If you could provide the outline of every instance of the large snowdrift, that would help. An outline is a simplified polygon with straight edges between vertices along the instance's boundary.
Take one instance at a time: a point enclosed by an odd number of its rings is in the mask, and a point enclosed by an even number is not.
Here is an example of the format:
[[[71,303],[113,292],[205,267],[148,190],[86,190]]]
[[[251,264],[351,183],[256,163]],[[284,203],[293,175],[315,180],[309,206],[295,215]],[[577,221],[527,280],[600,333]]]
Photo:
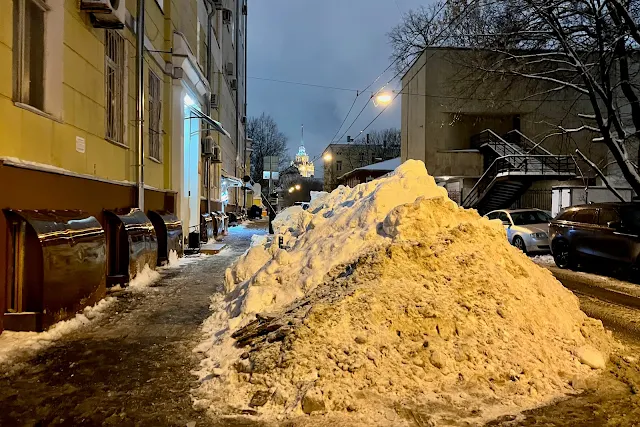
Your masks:
[[[480,217],[475,211],[459,208],[427,173],[422,162],[408,161],[387,177],[351,188],[340,187],[330,194],[316,196],[307,211],[289,210],[282,213],[276,229],[284,237],[285,249],[276,244],[252,247],[227,273],[227,299],[214,300],[214,308],[222,309],[204,324],[210,338],[197,349],[207,354],[200,373],[203,382],[196,394],[196,405],[220,414],[254,411],[265,416],[294,418],[317,412],[350,425],[403,425],[403,420],[418,416],[433,422],[452,417],[478,423],[496,414],[523,409],[571,392],[574,381],[605,365],[612,342],[600,323],[581,312],[576,297],[545,271],[507,243],[502,225]]]

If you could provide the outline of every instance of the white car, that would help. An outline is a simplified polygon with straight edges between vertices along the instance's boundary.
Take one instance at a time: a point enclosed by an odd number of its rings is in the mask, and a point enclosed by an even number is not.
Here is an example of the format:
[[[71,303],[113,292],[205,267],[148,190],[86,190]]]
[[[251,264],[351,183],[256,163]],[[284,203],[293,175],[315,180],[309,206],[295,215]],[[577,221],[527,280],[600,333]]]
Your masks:
[[[539,253],[550,252],[549,235],[549,223],[552,218],[544,211],[537,209],[518,209],[514,210],[499,210],[493,211],[485,215],[487,218],[501,220],[505,228],[509,242],[526,253]]]

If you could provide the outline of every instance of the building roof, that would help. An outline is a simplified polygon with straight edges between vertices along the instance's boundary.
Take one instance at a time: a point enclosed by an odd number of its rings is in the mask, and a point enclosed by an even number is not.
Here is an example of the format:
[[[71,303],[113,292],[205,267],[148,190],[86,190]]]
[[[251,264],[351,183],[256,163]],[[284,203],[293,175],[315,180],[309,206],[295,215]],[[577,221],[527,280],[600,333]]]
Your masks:
[[[372,164],[352,170],[337,178],[339,180],[343,179],[358,172],[363,171],[391,172],[401,165],[401,161],[400,156],[396,158]]]

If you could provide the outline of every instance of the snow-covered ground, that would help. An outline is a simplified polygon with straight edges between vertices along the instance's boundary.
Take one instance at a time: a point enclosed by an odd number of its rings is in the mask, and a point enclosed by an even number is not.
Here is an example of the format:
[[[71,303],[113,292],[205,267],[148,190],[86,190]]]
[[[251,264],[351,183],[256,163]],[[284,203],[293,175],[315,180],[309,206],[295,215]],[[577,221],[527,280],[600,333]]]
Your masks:
[[[73,318],[57,323],[47,330],[42,332],[24,332],[4,331],[0,336],[0,365],[10,363],[15,357],[33,354],[49,346],[62,337],[104,317],[117,298],[113,296],[108,296],[91,307],[87,307]],[[108,289],[108,293],[123,291],[128,292],[143,292],[155,283],[161,278],[164,271],[180,268],[208,257],[208,255],[202,254],[179,258],[175,251],[171,251],[167,264],[153,271],[147,264],[126,287],[117,286]]]
[[[106,297],[91,307],[87,307],[73,318],[65,321],[58,322],[46,331],[42,332],[24,332],[4,331],[0,336],[0,365],[11,362],[12,359],[18,356],[33,354],[49,346],[62,337],[87,325],[93,321],[102,318],[117,299],[113,297]]]
[[[535,256],[531,258],[533,262],[545,268],[549,269],[562,280],[568,278],[572,280],[587,284],[591,286],[600,287],[632,296],[640,299],[640,285],[622,280],[602,274],[586,271],[563,269],[557,267],[551,255],[543,255],[541,256]]]

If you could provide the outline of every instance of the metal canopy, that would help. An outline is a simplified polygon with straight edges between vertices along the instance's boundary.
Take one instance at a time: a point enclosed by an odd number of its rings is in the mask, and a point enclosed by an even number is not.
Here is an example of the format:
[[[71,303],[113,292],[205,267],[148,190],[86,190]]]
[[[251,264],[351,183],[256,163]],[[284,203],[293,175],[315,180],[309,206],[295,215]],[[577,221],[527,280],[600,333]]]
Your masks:
[[[106,261],[106,247],[105,232],[96,218],[82,211],[60,210],[17,210],[5,209],[5,215],[9,221],[19,219],[24,220],[35,233],[34,243],[25,242],[13,250],[19,250],[24,261],[22,265],[13,267],[24,294],[21,303],[26,311],[42,311],[42,323],[37,328],[46,327],[71,315],[81,308],[81,301],[96,295],[105,279]]]
[[[213,128],[212,130],[216,130],[216,131],[225,135],[231,139],[231,135],[224,129],[221,123],[213,119],[209,116],[202,112],[194,108],[191,108],[191,112],[195,117],[193,118],[198,118],[202,120]]]

